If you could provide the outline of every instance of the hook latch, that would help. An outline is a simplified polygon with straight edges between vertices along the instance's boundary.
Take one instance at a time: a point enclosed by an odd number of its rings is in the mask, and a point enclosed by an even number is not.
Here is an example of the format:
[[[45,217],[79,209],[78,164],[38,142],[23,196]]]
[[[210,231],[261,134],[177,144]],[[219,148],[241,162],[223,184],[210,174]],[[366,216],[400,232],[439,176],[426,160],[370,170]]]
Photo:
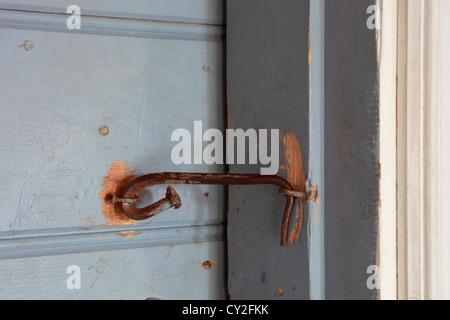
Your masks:
[[[247,175],[239,174],[169,173],[153,173],[132,180],[122,187],[118,189],[112,198],[115,210],[123,213],[132,220],[145,220],[171,208],[177,209],[181,207],[181,199],[173,187],[169,186],[166,191],[166,197],[144,208],[136,208],[137,194],[144,189],[154,185],[189,184],[230,185],[274,185],[280,187],[280,194],[286,195],[286,203],[282,220],[281,237],[281,246],[286,246],[288,243],[288,235],[290,222],[296,198],[308,200],[308,194],[294,190],[291,184],[286,180],[277,176]]]

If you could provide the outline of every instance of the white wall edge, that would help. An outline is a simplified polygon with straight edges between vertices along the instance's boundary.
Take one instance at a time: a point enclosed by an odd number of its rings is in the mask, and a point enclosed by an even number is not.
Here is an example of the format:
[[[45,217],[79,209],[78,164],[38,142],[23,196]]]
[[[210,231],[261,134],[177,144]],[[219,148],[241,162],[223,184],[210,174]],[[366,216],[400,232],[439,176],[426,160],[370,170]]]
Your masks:
[[[396,154],[397,142],[396,138],[397,124],[397,13],[397,0],[382,1],[381,9],[382,19],[379,42],[380,48],[379,62],[380,66],[380,203],[379,226],[379,298],[383,300],[392,300],[397,299],[397,219],[396,215],[397,209],[396,170]]]
[[[443,213],[440,207],[440,137],[440,123],[441,59],[441,0],[399,0],[399,20],[398,119],[398,298],[402,300],[441,299],[441,295],[440,220]]]

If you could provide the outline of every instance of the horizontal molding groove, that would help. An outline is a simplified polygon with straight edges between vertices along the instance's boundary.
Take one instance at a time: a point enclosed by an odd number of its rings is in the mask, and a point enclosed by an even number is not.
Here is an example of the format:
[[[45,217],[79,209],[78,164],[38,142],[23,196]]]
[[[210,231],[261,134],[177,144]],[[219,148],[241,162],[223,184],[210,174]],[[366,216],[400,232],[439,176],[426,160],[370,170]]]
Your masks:
[[[217,20],[217,18],[208,17],[202,18],[194,18],[165,15],[160,15],[143,12],[136,13],[130,12],[122,12],[103,10],[93,10],[87,9],[83,6],[81,6],[81,14],[87,16],[94,16],[108,18],[118,18],[134,20],[151,20],[155,21],[179,23],[192,24],[199,24],[215,26],[224,26],[223,21]],[[59,4],[61,6],[36,5],[29,5],[6,3],[0,3],[0,9],[28,12],[53,13],[54,14],[67,14],[67,7]]]
[[[61,13],[53,13],[25,11],[0,8],[0,28],[5,29],[14,29],[59,32],[63,32],[75,34],[92,34],[117,36],[188,40],[213,41],[220,41],[225,35],[225,27],[217,25],[186,23],[152,20],[123,18],[119,17],[105,17],[90,15],[81,15],[81,29],[75,30],[69,30],[66,23],[70,15]]]
[[[178,245],[182,244],[221,241],[225,240],[226,228],[224,224],[210,224],[212,225],[168,226],[138,228],[104,229],[80,231],[79,228],[68,228],[64,231],[60,229],[12,231],[0,233],[0,260],[36,257],[43,256],[115,250],[124,249],[131,249],[147,247]]]

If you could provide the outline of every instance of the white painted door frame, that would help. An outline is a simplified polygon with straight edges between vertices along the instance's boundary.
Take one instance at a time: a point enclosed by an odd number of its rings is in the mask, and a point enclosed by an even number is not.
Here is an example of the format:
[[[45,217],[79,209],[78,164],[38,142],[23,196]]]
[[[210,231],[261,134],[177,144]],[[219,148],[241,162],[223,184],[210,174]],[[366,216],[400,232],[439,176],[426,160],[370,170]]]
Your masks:
[[[433,0],[398,0],[398,83],[397,120],[398,124],[397,139],[397,182],[398,200],[397,204],[398,236],[398,299],[437,299],[448,298],[449,286],[448,276],[443,271],[449,266],[448,240],[450,234],[449,215],[448,178],[449,157],[444,138],[449,134],[448,112],[443,104],[449,101],[448,90],[449,79],[442,70],[449,67],[449,61],[445,61],[450,49],[449,42],[445,43],[445,30],[450,31],[449,25],[442,16],[450,11],[449,1]]]
[[[392,300],[397,298],[397,220],[396,213],[397,209],[396,174],[396,151],[397,145],[396,141],[397,119],[396,111],[397,87],[396,83],[397,79],[397,0],[381,1],[381,27],[378,33],[379,42],[380,86],[380,201],[379,224],[379,299]]]

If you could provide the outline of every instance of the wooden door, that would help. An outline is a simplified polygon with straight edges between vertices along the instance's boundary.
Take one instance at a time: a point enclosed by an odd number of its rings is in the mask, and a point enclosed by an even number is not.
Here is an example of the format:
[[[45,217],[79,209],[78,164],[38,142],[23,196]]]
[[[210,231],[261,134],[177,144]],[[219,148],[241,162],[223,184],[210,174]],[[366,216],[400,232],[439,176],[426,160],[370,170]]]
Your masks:
[[[176,211],[169,211],[149,221],[134,224],[119,223],[104,215],[102,193],[106,176],[172,171],[187,172],[224,172],[224,166],[176,166],[171,160],[171,133],[178,128],[192,129],[195,120],[202,121],[205,127],[224,129],[224,3],[220,1],[194,0],[68,1],[1,0],[0,5],[0,111],[0,217],[0,299],[221,299],[226,297],[225,206],[225,191],[222,187],[180,186],[177,191],[183,198],[183,207]],[[74,11],[66,12],[70,5],[77,5],[81,11],[80,29],[67,27]],[[143,201],[157,200],[165,190],[156,186],[145,193]],[[80,288],[71,282],[78,273]]]
[[[378,290],[367,284],[373,274],[367,272],[377,265],[377,249],[380,169],[379,150],[378,29],[371,27],[374,19],[372,8],[380,3],[373,0],[227,0],[227,54],[228,122],[231,128],[280,129],[280,166],[279,175],[289,180],[298,191],[315,194],[308,202],[298,200],[291,223],[289,247],[280,247],[279,240],[284,201],[275,189],[267,187],[231,187],[229,193],[228,233],[229,267],[229,292],[232,299],[371,299],[378,297]],[[259,166],[230,165],[231,172],[250,172],[259,170]]]

